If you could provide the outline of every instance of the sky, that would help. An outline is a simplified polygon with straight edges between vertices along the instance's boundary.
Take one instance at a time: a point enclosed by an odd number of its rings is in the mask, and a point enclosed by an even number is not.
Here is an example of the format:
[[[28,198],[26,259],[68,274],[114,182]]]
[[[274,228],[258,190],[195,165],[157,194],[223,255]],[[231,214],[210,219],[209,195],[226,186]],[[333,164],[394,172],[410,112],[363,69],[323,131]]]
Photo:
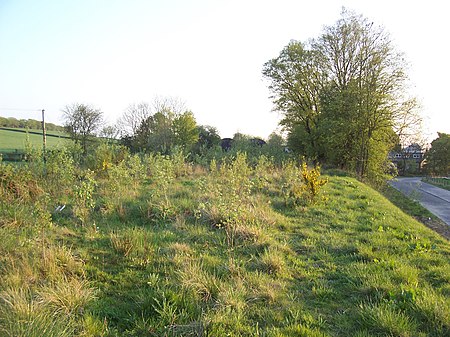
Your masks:
[[[216,127],[222,137],[231,137],[237,132],[265,138],[279,127],[280,113],[272,111],[268,81],[262,77],[263,64],[278,55],[284,46],[292,40],[305,41],[319,36],[325,25],[332,25],[338,20],[343,7],[362,15],[389,32],[397,51],[403,52],[409,65],[408,71],[411,81],[410,93],[418,98],[425,123],[425,133],[430,141],[438,136],[436,131],[450,133],[450,113],[448,103],[450,68],[448,63],[449,43],[448,13],[444,1],[326,0],[305,1],[282,0],[49,0],[0,0],[0,116],[8,117],[41,119],[41,110],[45,109],[46,121],[63,124],[62,111],[65,106],[76,102],[89,104],[103,111],[109,124],[114,124],[131,103],[152,102],[156,96],[175,97],[185,102],[186,107],[194,113],[197,123]]]

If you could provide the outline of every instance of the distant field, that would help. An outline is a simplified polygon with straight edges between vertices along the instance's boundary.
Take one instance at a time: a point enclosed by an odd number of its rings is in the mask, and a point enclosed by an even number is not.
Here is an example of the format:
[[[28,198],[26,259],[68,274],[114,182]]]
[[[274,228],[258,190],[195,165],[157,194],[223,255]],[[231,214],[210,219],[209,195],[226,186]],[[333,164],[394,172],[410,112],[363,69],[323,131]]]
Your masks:
[[[27,137],[27,133],[14,131],[14,129],[2,129],[0,131],[0,152],[8,152],[21,151],[25,149],[25,142]],[[47,133],[47,147],[50,148],[60,146],[68,143],[70,140],[66,138],[58,138],[62,136],[67,136],[67,134],[61,132],[55,131],[51,131]],[[32,145],[38,147],[42,146],[42,135],[30,133],[28,135],[30,141]],[[39,132],[39,130],[29,130],[32,132]],[[15,129],[16,130],[20,130],[25,131],[22,129]]]

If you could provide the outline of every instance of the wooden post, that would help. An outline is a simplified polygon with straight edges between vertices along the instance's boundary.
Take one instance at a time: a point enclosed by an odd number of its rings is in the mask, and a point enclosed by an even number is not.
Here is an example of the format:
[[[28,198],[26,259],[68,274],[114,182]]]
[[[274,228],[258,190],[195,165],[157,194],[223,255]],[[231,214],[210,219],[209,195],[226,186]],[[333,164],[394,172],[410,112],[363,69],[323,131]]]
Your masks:
[[[44,114],[45,110],[43,108],[42,111],[42,125],[43,143],[43,155],[44,165],[46,162],[46,136],[45,121]]]

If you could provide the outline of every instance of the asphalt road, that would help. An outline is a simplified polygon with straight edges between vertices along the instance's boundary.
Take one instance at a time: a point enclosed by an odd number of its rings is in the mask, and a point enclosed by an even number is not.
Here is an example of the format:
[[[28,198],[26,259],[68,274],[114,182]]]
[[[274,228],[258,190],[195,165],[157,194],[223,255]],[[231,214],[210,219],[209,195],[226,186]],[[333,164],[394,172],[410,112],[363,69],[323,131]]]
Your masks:
[[[390,181],[389,184],[410,198],[417,201],[435,215],[441,219],[447,224],[450,225],[450,191],[422,182],[420,177],[412,177],[410,178],[396,178]]]

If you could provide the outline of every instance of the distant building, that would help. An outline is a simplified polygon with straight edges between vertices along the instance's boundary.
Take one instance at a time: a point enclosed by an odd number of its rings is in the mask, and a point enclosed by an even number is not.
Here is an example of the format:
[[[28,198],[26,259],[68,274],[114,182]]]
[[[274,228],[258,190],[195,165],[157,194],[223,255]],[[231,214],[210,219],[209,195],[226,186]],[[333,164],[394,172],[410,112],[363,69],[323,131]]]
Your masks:
[[[400,175],[415,174],[421,173],[425,153],[421,146],[417,144],[413,144],[396,151],[391,151],[388,156],[389,160],[395,164]]]

